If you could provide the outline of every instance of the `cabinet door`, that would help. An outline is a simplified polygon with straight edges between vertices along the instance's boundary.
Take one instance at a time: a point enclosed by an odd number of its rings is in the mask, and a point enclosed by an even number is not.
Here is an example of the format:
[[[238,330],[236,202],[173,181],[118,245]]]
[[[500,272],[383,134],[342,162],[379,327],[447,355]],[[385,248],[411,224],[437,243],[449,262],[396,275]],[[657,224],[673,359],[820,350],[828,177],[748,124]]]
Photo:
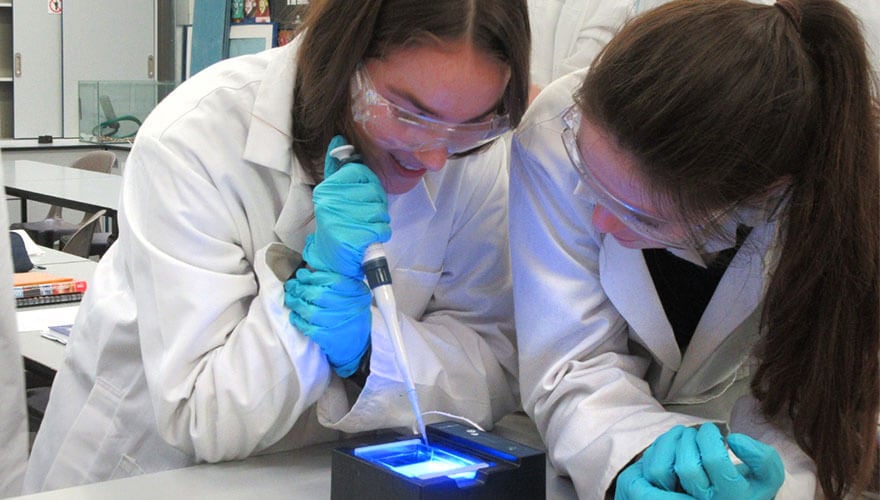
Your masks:
[[[15,138],[34,138],[40,135],[49,135],[60,138],[62,132],[61,14],[50,13],[46,2],[27,0],[16,0],[13,4],[12,34],[13,46],[13,134]]]
[[[79,137],[79,80],[155,80],[154,62],[156,25],[154,0],[63,0],[63,96],[64,102],[63,127],[64,137]]]

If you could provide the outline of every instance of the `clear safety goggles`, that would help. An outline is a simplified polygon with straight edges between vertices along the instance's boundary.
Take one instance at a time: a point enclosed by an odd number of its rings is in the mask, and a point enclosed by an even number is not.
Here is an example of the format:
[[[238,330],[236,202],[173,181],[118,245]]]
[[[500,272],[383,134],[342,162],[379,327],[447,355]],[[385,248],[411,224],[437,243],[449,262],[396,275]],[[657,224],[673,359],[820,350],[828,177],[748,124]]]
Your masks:
[[[447,155],[462,154],[479,148],[493,141],[510,129],[509,116],[495,114],[490,119],[480,122],[456,124],[427,117],[408,110],[389,101],[378,92],[370,78],[365,66],[361,63],[353,78],[351,84],[352,110],[354,121],[359,124],[374,141],[387,148],[417,152],[445,148]]]
[[[609,191],[591,171],[584,161],[579,149],[577,141],[577,133],[581,126],[582,116],[576,105],[572,105],[563,115],[564,127],[561,135],[567,153],[572,163],[580,175],[581,179],[595,197],[598,203],[610,212],[626,226],[638,234],[653,241],[675,248],[686,248],[695,246],[692,229],[678,222],[664,219],[655,215],[649,214],[621,200]]]

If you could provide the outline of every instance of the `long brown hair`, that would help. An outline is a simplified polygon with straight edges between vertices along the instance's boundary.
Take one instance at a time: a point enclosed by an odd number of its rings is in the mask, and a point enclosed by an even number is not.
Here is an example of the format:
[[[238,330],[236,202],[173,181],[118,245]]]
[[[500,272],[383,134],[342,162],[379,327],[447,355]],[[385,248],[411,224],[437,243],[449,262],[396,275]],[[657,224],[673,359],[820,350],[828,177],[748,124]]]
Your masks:
[[[526,0],[319,0],[311,3],[298,56],[293,109],[293,150],[300,162],[310,170],[315,179],[321,179],[323,159],[327,145],[333,134],[342,133],[354,141],[357,135],[353,130],[350,115],[349,83],[359,63],[365,58],[385,56],[394,49],[410,44],[466,40],[510,66],[511,77],[503,99],[503,105],[515,127],[527,107],[530,43]]]
[[[684,0],[667,4],[631,22],[605,47],[575,96],[586,116],[616,139],[621,147],[635,155],[656,192],[697,221],[705,214],[765,197],[771,185],[789,184],[788,201],[779,217],[781,248],[763,303],[762,334],[756,353],[759,364],[750,386],[768,418],[790,417],[797,442],[814,459],[823,493],[834,499],[863,488],[877,465],[877,426],[880,401],[880,296],[877,289],[880,272],[880,136],[877,90],[857,18],[835,0],[787,0],[772,7],[738,0]]]

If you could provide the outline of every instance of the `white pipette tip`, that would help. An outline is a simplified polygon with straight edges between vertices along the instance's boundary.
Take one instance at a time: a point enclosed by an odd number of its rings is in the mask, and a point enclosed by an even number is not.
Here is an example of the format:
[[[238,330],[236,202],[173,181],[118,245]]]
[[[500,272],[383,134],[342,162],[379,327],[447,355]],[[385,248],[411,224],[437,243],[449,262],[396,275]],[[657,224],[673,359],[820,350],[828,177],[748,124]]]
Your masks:
[[[373,291],[377,306],[387,326],[394,350],[398,368],[406,389],[408,398],[414,413],[418,430],[425,445],[429,444],[416,389],[412,379],[411,372],[397,316],[397,308],[391,285],[391,278],[385,257],[384,249],[381,243],[373,243],[368,247],[363,261],[369,284]]]

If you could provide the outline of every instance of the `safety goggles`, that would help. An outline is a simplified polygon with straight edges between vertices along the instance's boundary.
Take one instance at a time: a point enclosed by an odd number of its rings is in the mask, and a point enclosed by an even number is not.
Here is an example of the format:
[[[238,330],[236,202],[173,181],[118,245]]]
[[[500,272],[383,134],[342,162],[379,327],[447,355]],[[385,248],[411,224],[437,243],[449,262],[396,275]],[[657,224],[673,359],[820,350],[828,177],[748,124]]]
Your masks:
[[[445,148],[448,156],[466,153],[486,145],[499,137],[510,129],[509,116],[495,114],[489,119],[481,122],[456,124],[438,120],[415,113],[389,101],[378,92],[370,78],[366,68],[361,63],[353,78],[351,84],[352,110],[354,121],[359,124],[374,141],[387,148],[417,152]]]
[[[591,171],[584,161],[577,143],[577,133],[581,126],[582,116],[576,105],[572,105],[563,115],[564,128],[561,135],[567,153],[571,161],[584,183],[596,198],[597,202],[609,211],[626,226],[638,234],[653,241],[675,248],[686,248],[694,246],[693,230],[678,222],[664,219],[655,215],[649,214],[621,200],[609,191]]]

